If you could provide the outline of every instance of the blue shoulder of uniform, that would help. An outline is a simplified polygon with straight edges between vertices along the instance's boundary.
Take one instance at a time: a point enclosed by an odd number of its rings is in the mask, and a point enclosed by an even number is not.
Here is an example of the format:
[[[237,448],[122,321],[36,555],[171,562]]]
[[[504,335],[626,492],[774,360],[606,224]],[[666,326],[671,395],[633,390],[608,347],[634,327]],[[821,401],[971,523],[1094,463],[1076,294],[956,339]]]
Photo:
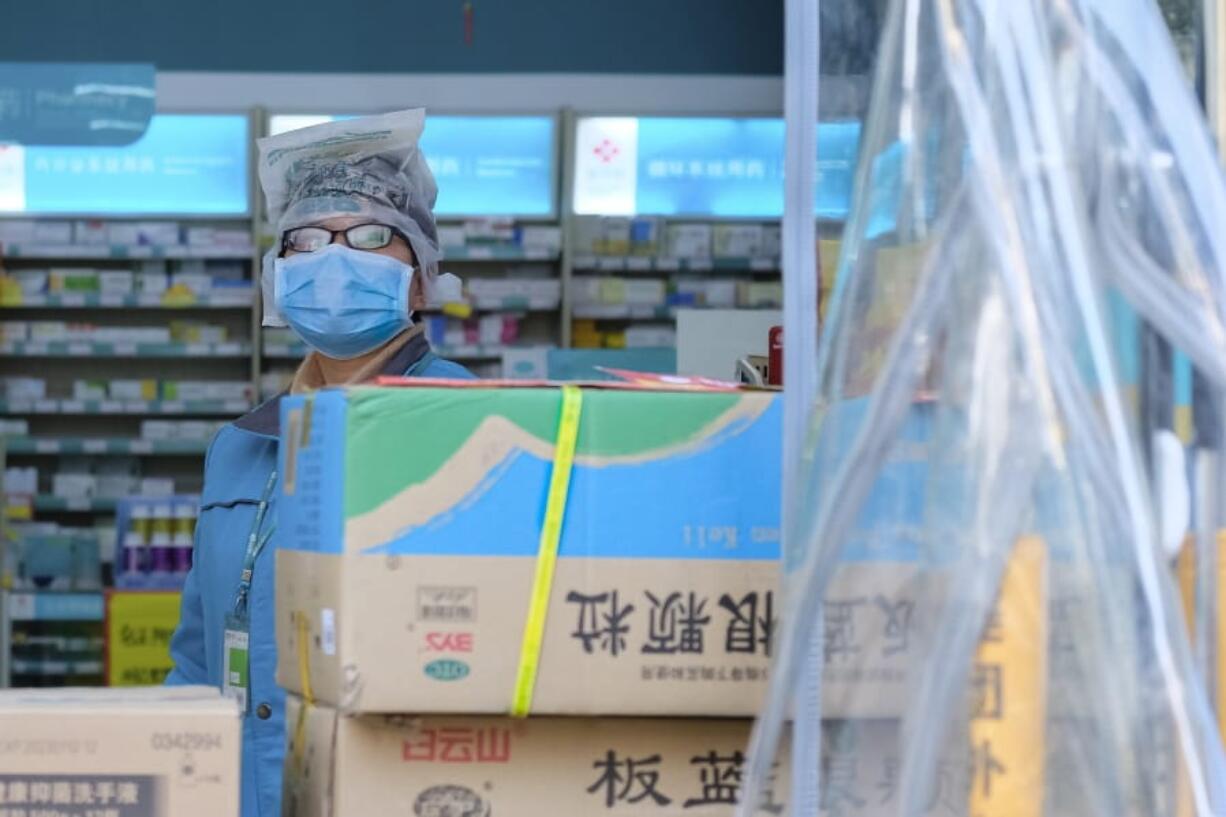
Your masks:
[[[420,376],[426,378],[453,379],[476,379],[475,375],[464,367],[454,362],[442,359],[435,359],[421,371]]]

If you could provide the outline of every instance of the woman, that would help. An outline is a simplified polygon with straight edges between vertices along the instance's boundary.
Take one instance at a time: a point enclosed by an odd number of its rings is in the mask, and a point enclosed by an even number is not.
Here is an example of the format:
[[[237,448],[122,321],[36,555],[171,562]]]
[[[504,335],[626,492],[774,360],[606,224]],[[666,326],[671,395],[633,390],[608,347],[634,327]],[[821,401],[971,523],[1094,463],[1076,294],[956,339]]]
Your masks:
[[[288,325],[313,349],[295,374],[290,393],[356,382],[381,374],[443,378],[472,378],[463,367],[436,358],[411,314],[424,306],[438,278],[439,247],[432,210],[436,196],[435,182],[417,147],[425,116],[418,110],[310,128],[260,141],[260,176],[280,241],[264,260],[265,325]],[[284,694],[275,683],[274,580],[276,472],[280,394],[219,431],[206,455],[202,504],[196,531],[195,560],[184,589],[180,624],[170,645],[175,667],[167,683],[215,685],[240,701],[244,711],[242,766],[242,817],[279,817],[285,741]]]

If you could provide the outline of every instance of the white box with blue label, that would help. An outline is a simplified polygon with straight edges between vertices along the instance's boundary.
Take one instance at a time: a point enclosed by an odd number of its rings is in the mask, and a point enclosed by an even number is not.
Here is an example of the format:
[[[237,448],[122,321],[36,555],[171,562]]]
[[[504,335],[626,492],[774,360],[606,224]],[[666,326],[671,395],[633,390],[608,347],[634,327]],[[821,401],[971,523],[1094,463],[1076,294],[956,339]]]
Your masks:
[[[349,713],[506,713],[512,704],[531,599],[560,424],[561,390],[552,386],[494,387],[407,383],[396,386],[361,386],[287,398],[282,402],[281,489],[278,504],[277,600],[278,680],[283,686]],[[531,710],[535,714],[746,716],[756,712],[765,690],[779,609],[778,584],[781,406],[778,394],[740,391],[678,391],[585,387],[553,579],[545,588],[544,634]]]
[[[238,814],[240,803],[241,719],[237,705],[213,687],[159,687],[126,689],[0,689],[0,813],[11,815],[70,817],[113,815],[117,817],[225,817]]]

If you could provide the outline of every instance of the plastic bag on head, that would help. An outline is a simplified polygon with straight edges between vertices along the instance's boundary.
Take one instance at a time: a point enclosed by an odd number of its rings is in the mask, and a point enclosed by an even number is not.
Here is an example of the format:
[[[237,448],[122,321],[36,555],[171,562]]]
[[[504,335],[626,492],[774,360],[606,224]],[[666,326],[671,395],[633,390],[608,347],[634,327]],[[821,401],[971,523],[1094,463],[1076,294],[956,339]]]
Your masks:
[[[267,201],[269,217],[279,236],[287,230],[339,217],[377,221],[399,228],[409,239],[429,298],[434,293],[441,255],[433,209],[437,196],[437,185],[418,144],[425,125],[425,111],[421,108],[374,116],[332,122],[259,139],[259,176]],[[265,325],[282,325],[271,298],[273,250],[264,260],[262,274]]]
[[[802,677],[813,632],[821,633],[822,762],[819,803],[790,803],[792,813],[935,815],[1226,815],[1226,766],[1216,725],[1191,659],[1184,620],[1157,537],[1156,509],[1146,480],[1133,388],[1121,373],[1127,351],[1111,305],[1127,305],[1220,387],[1226,387],[1225,186],[1201,117],[1156,10],[1148,0],[900,0],[892,5],[879,51],[872,105],[819,366],[819,394],[806,446],[797,526],[786,532],[786,604],[770,695],[750,748],[741,814],[757,814],[790,710],[815,680]]]

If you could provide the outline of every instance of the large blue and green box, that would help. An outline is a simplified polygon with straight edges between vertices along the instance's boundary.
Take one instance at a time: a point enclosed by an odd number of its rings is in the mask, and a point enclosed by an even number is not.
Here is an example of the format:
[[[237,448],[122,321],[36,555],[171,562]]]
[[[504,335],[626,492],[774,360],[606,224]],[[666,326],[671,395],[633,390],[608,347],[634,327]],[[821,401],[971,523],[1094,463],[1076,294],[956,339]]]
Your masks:
[[[558,434],[562,391],[553,386],[509,387],[408,384],[330,390],[283,400],[277,567],[279,683],[349,713],[504,713],[511,706]],[[746,716],[756,712],[765,690],[778,614],[781,423],[780,395],[768,392],[584,387],[572,476],[549,601],[532,712],[539,714]]]

